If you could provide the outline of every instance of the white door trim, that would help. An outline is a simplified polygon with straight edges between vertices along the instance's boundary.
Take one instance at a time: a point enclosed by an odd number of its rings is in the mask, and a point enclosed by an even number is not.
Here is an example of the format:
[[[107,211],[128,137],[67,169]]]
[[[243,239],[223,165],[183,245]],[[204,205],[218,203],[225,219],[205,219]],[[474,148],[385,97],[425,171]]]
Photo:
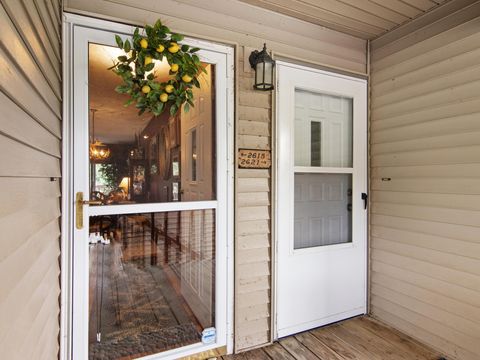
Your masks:
[[[273,327],[272,331],[274,340],[279,339],[278,319],[279,281],[278,277],[279,271],[279,235],[281,231],[282,217],[280,216],[281,206],[278,201],[278,196],[281,192],[280,185],[280,179],[284,179],[288,174],[283,173],[280,164],[282,151],[286,151],[281,145],[279,117],[280,112],[279,109],[282,99],[279,93],[280,88],[280,84],[282,80],[279,75],[279,68],[284,67],[301,70],[324,75],[334,78],[343,79],[360,83],[366,86],[367,80],[355,77],[331,72],[324,70],[277,60],[276,73],[275,116],[275,143],[276,145],[274,150],[275,166],[274,186],[276,195],[275,200],[275,214],[274,233],[275,231],[274,248],[275,255],[274,262],[274,276],[272,281],[274,285],[273,307],[274,311]],[[365,261],[364,278],[364,306],[358,309],[345,313],[333,315],[324,322],[313,321],[307,325],[312,328],[336,321],[356,315],[360,312],[365,314],[367,307],[368,290],[367,287],[368,259],[367,255],[368,243],[367,229],[368,215],[365,211],[365,215],[362,221],[361,230],[364,234],[365,238],[365,246],[364,257]],[[367,193],[368,186],[367,171],[367,161],[368,157],[367,148],[367,94],[365,93],[365,103],[362,107],[362,118],[358,120],[354,126],[358,126],[363,128],[365,132],[365,136],[361,138],[360,150],[364,155],[362,161],[363,164],[361,173],[356,175],[363,179],[362,192]],[[308,168],[309,172],[320,173],[327,173],[331,172],[344,173],[353,173],[353,168],[324,168],[316,169]],[[325,249],[317,248],[311,249],[299,249],[294,252],[310,251],[311,252],[328,251]],[[337,247],[351,247],[352,243],[333,245]],[[295,167],[295,170],[301,172],[303,167]],[[348,93],[343,92],[338,95],[348,96]],[[332,95],[336,95],[336,91],[329,91]],[[302,331],[302,327],[298,327],[297,331]]]
[[[73,343],[73,261],[72,257],[74,225],[74,211],[73,142],[74,137],[72,124],[74,116],[73,103],[74,86],[73,81],[73,62],[74,30],[78,27],[102,30],[107,29],[113,33],[129,35],[133,34],[134,27],[113,22],[72,14],[64,13],[63,22],[63,120],[62,167],[63,171],[62,182],[62,190],[61,277],[60,359],[72,359]],[[183,42],[216,54],[225,58],[224,77],[222,81],[223,92],[217,93],[217,98],[225,101],[217,101],[217,111],[225,113],[226,122],[222,138],[225,154],[225,160],[219,169],[218,174],[224,174],[218,186],[224,186],[226,193],[219,201],[223,203],[226,211],[224,228],[221,233],[227,234],[226,247],[219,251],[225,260],[226,281],[221,286],[222,292],[227,296],[218,298],[223,307],[215,309],[225,314],[221,317],[226,320],[222,326],[226,335],[224,339],[219,339],[216,344],[208,347],[196,344],[182,348],[181,351],[174,350],[155,355],[144,357],[144,359],[174,359],[180,356],[186,356],[215,347],[226,345],[228,354],[233,351],[233,227],[234,142],[234,49],[231,47],[197,39],[186,38]],[[152,210],[150,205],[143,208],[142,213]],[[204,204],[211,207],[217,201]],[[188,208],[197,206],[191,203]],[[179,209],[186,206],[178,204]],[[96,212],[109,211],[105,209]]]

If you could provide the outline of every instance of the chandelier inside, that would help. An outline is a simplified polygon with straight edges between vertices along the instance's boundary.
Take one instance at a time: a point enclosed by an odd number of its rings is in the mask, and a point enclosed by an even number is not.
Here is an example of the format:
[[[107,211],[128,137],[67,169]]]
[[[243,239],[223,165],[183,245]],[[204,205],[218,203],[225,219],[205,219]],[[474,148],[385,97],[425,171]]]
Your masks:
[[[95,113],[98,109],[90,109],[92,113],[92,134],[91,141],[89,147],[89,154],[90,160],[95,161],[100,161],[108,159],[111,153],[109,147],[97,139],[95,139],[94,125],[95,117]]]

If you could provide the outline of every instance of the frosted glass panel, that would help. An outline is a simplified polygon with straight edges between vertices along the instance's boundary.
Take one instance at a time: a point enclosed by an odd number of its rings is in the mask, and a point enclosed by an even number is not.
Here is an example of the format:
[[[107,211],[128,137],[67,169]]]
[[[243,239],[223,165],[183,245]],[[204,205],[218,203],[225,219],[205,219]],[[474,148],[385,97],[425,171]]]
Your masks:
[[[352,138],[353,100],[349,98],[305,91],[296,89],[295,94],[295,166],[336,167],[352,167]]]
[[[352,196],[352,174],[323,174],[295,173],[294,212],[294,249],[298,249],[343,243],[352,242]]]

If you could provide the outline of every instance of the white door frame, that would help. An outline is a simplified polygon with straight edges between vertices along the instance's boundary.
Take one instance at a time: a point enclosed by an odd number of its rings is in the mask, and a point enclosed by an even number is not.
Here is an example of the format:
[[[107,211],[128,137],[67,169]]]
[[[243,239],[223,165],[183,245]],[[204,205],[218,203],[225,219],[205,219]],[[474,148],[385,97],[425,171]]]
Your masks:
[[[219,130],[217,136],[217,148],[222,147],[223,159],[218,165],[218,186],[224,189],[217,200],[224,212],[222,224],[217,225],[217,233],[226,234],[226,245],[217,249],[216,260],[226,274],[225,281],[216,283],[216,308],[217,342],[209,346],[196,344],[164,352],[160,354],[147,356],[141,359],[173,359],[220,347],[226,346],[228,354],[233,351],[233,232],[234,134],[234,48],[227,46],[191,38],[187,38],[182,42],[210,52],[212,58],[220,59],[217,74],[225,74],[224,77],[217,76],[218,81],[216,111],[225,114],[226,123]],[[83,133],[74,133],[74,117],[86,115],[74,111],[74,101],[80,101],[74,95],[74,42],[78,40],[75,30],[81,28],[83,33],[90,31],[111,31],[112,45],[115,45],[113,34],[121,34],[127,37],[133,35],[134,27],[113,22],[72,14],[64,13],[63,27],[63,110],[62,207],[61,261],[61,315],[60,338],[60,359],[71,359],[73,350],[73,326],[75,317],[73,303],[73,290],[74,276],[73,272],[74,224],[75,203],[74,184],[77,180],[73,177],[74,165],[73,160],[75,144],[87,139]],[[170,210],[180,210],[197,206],[204,208],[212,207],[214,202],[192,202],[190,203],[129,205],[139,212]],[[107,211],[106,207],[92,208],[90,212],[86,206],[84,216],[99,215]],[[119,205],[118,213],[131,212],[133,208],[127,209]],[[80,168],[84,168],[86,164],[81,164]]]
[[[364,137],[359,140],[359,150],[363,155],[353,159],[354,164],[360,162],[360,165],[353,165],[361,167],[360,171],[355,174],[358,177],[362,178],[362,192],[367,193],[368,187],[367,160],[368,160],[367,145],[367,95],[366,91],[367,80],[318,69],[311,67],[290,63],[286,61],[276,61],[276,83],[275,112],[276,116],[275,133],[275,147],[274,151],[275,159],[275,176],[274,184],[276,196],[275,197],[275,221],[274,228],[275,234],[274,247],[274,288],[273,311],[275,315],[273,321],[273,327],[272,331],[274,340],[279,339],[278,318],[279,284],[278,280],[279,268],[279,241],[280,227],[288,220],[288,216],[293,216],[293,208],[285,214],[285,208],[281,209],[281,205],[278,200],[278,194],[286,191],[280,188],[280,179],[290,178],[292,175],[279,164],[281,160],[290,151],[293,155],[294,148],[287,149],[282,145],[281,124],[279,124],[279,107],[281,102],[287,100],[279,94],[282,80],[279,75],[279,69],[281,66],[310,72],[329,76],[333,79],[336,78],[359,82],[365,84],[365,104],[362,105],[362,114],[360,119],[354,119],[354,129],[358,127],[365,132]],[[368,279],[368,238],[367,233],[368,215],[365,210],[363,219],[357,223],[356,230],[364,234],[365,240],[365,246],[364,257],[365,261],[364,292],[364,309],[363,313],[366,313],[367,307],[368,291],[367,287]],[[333,95],[350,96],[354,97],[354,93],[330,91],[323,91]],[[311,252],[326,251],[326,249],[318,248],[312,249],[300,249],[294,251],[296,252]],[[354,245],[351,243],[333,245],[337,247],[349,247]],[[322,168],[318,173],[329,173],[329,168]],[[357,212],[359,207],[364,205],[357,199],[356,204]],[[324,323],[312,324],[312,328],[315,327],[325,325]],[[330,322],[334,322],[340,320],[332,318]],[[335,168],[336,172],[342,169]],[[351,231],[356,231],[354,227]]]

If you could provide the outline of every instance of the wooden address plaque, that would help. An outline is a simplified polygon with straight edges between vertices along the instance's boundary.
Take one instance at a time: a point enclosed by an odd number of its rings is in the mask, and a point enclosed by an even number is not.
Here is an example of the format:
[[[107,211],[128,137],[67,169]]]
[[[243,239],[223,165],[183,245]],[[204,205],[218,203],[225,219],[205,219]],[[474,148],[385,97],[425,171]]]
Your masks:
[[[269,169],[271,166],[271,152],[268,150],[243,149],[242,149],[239,149],[238,158],[239,168],[262,169]]]

